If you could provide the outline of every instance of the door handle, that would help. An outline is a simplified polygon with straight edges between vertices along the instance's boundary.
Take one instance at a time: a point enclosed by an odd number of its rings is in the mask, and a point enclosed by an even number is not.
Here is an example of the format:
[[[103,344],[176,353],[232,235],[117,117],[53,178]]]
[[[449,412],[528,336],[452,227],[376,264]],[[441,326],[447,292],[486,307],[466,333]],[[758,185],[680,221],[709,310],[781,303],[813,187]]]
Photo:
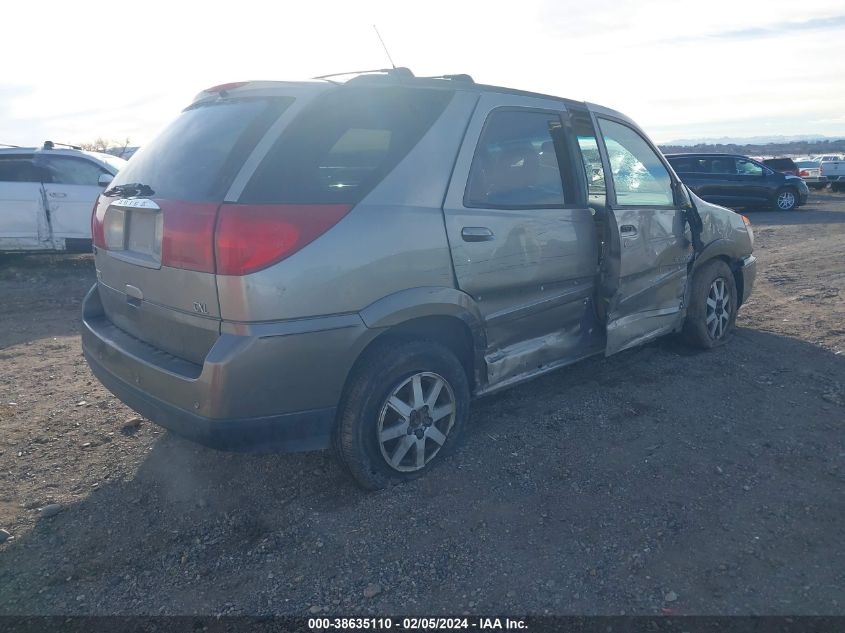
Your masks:
[[[64,198],[68,195],[67,194],[62,192],[51,192],[50,191],[49,196],[55,198]]]
[[[494,234],[489,228],[483,227],[464,227],[461,232],[462,239],[467,242],[474,242],[489,241],[494,239]]]
[[[621,236],[626,237],[635,237],[638,233],[637,228],[633,225],[622,225],[620,228],[620,232]]]

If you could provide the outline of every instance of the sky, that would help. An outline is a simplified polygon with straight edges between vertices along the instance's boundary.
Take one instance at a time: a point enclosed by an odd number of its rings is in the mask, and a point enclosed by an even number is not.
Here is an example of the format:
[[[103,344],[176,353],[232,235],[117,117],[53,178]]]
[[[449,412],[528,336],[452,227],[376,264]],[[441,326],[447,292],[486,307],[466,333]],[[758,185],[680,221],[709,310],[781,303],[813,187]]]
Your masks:
[[[153,0],[67,1],[16,2],[4,11],[4,57],[0,71],[0,143],[38,145],[48,139],[71,144],[101,138],[145,144],[203,88],[232,81],[258,79],[296,80],[334,72],[385,67],[390,63],[372,27],[376,23],[396,65],[409,67],[417,76],[464,72],[483,82],[594,102],[619,110],[636,120],[657,143],[678,139],[816,134],[845,138],[845,4],[840,0],[742,0],[539,1],[327,0],[306,2]]]

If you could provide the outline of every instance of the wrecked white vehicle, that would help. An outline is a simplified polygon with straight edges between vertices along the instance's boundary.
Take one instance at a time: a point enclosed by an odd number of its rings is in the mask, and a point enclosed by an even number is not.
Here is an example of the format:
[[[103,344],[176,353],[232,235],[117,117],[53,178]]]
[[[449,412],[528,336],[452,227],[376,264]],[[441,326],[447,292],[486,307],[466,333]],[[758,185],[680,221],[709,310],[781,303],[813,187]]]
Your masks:
[[[91,248],[91,213],[95,200],[127,161],[108,154],[77,149],[55,149],[53,143],[47,141],[41,149],[11,146],[0,148],[0,252],[45,252],[56,251],[89,252]]]

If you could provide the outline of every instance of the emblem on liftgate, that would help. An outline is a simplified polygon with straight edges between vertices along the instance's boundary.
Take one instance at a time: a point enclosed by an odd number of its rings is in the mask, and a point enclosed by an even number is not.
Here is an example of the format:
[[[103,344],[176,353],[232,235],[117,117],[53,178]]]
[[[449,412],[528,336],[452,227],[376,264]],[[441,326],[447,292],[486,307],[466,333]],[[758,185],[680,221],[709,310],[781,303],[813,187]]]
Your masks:
[[[193,302],[193,308],[195,312],[202,314],[208,314],[208,309],[207,304],[200,302]]]

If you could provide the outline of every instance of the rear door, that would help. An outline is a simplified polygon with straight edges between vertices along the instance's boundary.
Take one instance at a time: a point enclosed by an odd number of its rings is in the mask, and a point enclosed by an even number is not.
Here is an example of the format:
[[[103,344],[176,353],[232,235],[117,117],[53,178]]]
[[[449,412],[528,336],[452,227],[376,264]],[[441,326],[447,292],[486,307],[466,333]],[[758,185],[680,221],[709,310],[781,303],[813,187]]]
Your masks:
[[[99,176],[110,172],[96,163],[85,158],[45,152],[36,152],[34,162],[43,169],[45,176],[44,184],[53,238],[58,240],[69,239],[91,239],[91,212],[94,202],[103,189],[98,183]]]
[[[610,355],[641,343],[673,330],[678,323],[687,279],[687,264],[694,252],[686,231],[685,213],[675,201],[672,177],[659,153],[649,141],[627,122],[603,116],[597,116],[607,168],[610,174],[608,194],[610,246],[605,266],[610,273],[606,280],[612,290],[607,311],[607,335],[606,354]]]
[[[567,153],[563,127],[565,112],[562,102],[490,93],[482,95],[467,131],[444,204],[446,227],[458,286],[476,300],[486,324],[488,378],[492,386],[569,357],[580,355],[595,345],[595,314],[592,304],[598,252],[598,241],[591,212],[574,182],[571,154]]]
[[[52,248],[45,206],[44,192],[42,185],[42,172],[33,163],[31,155],[15,154],[0,156],[0,250],[42,250]]]

